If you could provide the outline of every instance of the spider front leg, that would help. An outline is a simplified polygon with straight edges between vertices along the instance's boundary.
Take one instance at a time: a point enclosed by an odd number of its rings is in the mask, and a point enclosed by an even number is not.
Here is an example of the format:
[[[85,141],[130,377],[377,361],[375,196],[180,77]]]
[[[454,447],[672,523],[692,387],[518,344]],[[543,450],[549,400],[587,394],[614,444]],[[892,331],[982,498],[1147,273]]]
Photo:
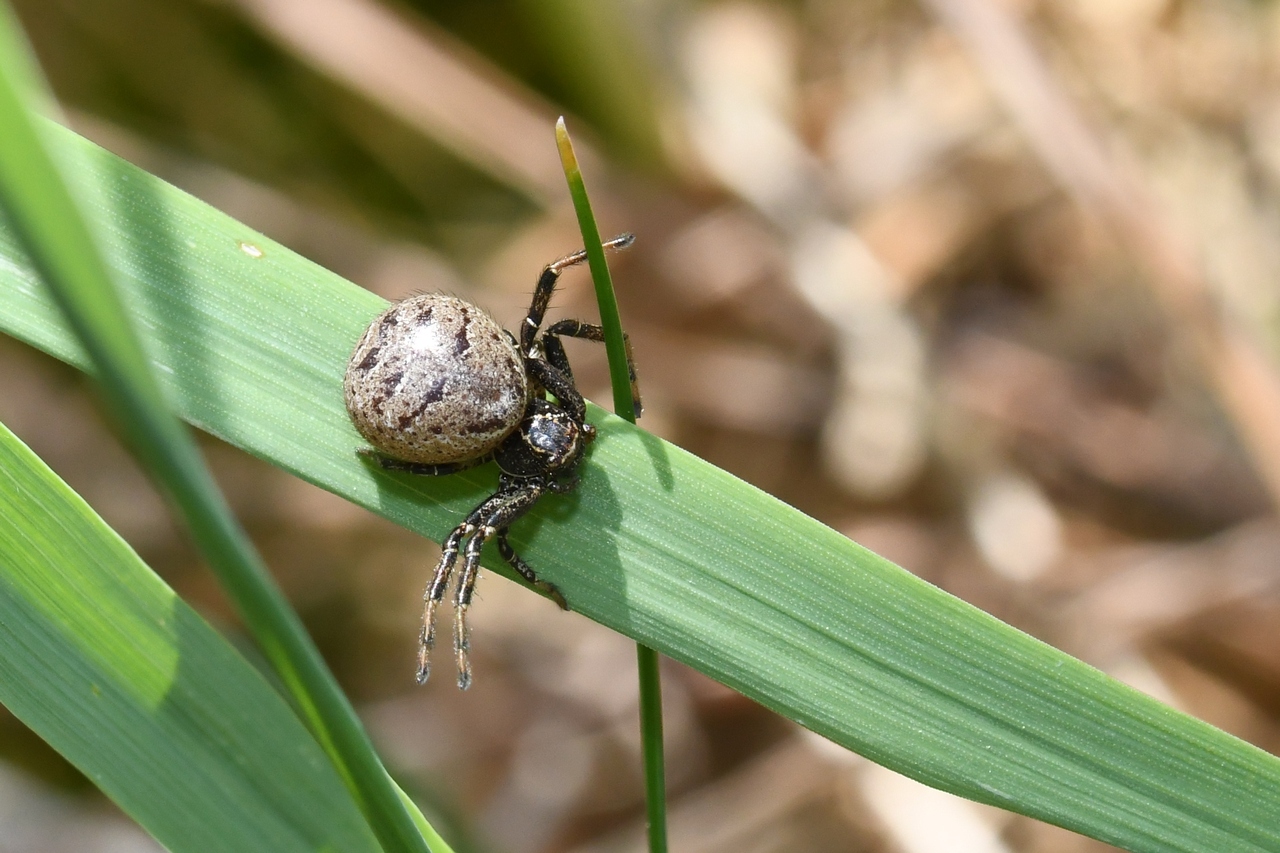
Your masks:
[[[416,679],[419,684],[424,684],[430,676],[430,657],[435,638],[436,610],[446,591],[453,569],[456,564],[462,539],[475,532],[481,520],[509,498],[509,492],[501,490],[478,505],[450,534],[442,544],[442,555],[431,580],[424,592],[424,607],[420,632]]]
[[[496,541],[499,553],[508,564],[532,586],[543,592],[549,597],[563,610],[570,610],[563,596],[555,586],[539,578],[534,571],[514,550],[508,540],[508,528],[503,528],[498,531]]]
[[[478,576],[480,558],[484,543],[529,511],[543,493],[541,486],[533,483],[517,487],[518,491],[508,492],[502,502],[493,507],[476,527],[466,549],[464,566],[458,580],[455,597],[455,628],[454,645],[458,676],[458,688],[467,690],[471,682],[471,669],[469,659],[469,630],[466,617],[470,606]]]

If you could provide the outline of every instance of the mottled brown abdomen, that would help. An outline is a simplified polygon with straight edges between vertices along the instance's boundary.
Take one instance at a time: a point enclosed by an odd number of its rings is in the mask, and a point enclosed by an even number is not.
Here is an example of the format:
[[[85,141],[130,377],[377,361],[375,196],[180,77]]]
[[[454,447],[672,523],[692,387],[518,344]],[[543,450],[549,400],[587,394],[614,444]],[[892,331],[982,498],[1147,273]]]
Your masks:
[[[344,386],[347,409],[357,430],[378,450],[397,459],[428,464],[466,461],[490,452],[519,424],[527,405],[529,389],[519,350],[493,318],[477,307],[458,298],[438,293],[415,296],[391,306],[373,321],[356,346],[347,368]]]

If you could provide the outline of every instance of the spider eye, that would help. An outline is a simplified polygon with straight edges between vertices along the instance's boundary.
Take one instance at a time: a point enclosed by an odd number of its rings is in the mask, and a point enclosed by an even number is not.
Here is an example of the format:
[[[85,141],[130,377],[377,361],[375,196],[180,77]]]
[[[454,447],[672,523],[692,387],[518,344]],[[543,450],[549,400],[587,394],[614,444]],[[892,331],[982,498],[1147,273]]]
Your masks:
[[[526,439],[533,450],[548,457],[551,464],[560,464],[571,455],[576,448],[581,431],[569,417],[553,415],[538,415],[533,418],[528,430]]]

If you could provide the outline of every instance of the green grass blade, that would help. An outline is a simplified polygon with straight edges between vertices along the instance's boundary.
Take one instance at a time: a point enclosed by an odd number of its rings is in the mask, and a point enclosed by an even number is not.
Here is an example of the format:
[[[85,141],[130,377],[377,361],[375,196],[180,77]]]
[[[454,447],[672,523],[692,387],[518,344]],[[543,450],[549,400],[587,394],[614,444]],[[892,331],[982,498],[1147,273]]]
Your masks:
[[[32,103],[47,103],[10,11],[0,3],[0,173],[0,203],[93,366],[105,404],[139,458],[180,510],[201,552],[211,564],[309,726],[329,754],[379,838],[389,850],[428,851],[348,703],[301,625],[222,499],[188,432],[169,411],[147,356],[118,297],[89,227],[59,170],[59,157],[45,149],[41,133],[48,127],[33,115]]]
[[[70,760],[173,853],[241,853],[246,850],[295,851],[377,851],[377,843],[328,760],[288,705],[250,664],[169,589],[91,509],[8,430],[0,426],[0,702]]]
[[[679,449],[594,408],[589,415],[601,432],[582,471],[582,486],[570,496],[547,498],[511,532],[514,545],[580,612],[716,678],[845,746],[934,786],[1074,829],[1137,851],[1255,851],[1280,849],[1280,760],[1161,704],[936,589],[786,505]],[[184,417],[228,441],[414,530],[439,539],[496,484],[491,467],[443,478],[411,478],[370,469],[353,454],[362,443],[346,418],[340,385],[352,343],[386,303],[64,130],[50,130],[48,139],[76,162],[75,178],[104,237],[104,248],[163,379]],[[87,362],[9,230],[0,229],[0,325],[10,333],[77,365]]]
[[[594,217],[581,172],[563,117],[556,124],[556,139],[573,203],[584,241],[584,247],[596,293],[609,364],[614,411],[617,416],[633,424],[640,413],[635,411],[631,397],[627,356],[616,298],[599,230]]]
[[[638,415],[631,385],[630,353],[624,338],[620,316],[604,249],[577,158],[563,116],[555,126],[556,139],[575,211],[580,227],[595,289],[607,351],[615,414],[634,425]],[[649,848],[652,853],[667,853],[665,767],[660,670],[658,653],[642,644],[637,644],[637,667],[639,686],[640,730],[644,767]]]
[[[637,667],[639,686],[640,729],[644,768],[647,816],[647,834],[651,853],[666,853],[668,845],[666,806],[665,763],[660,668],[660,660],[657,652],[641,643],[637,643]]]
[[[396,790],[406,810],[412,817],[415,825],[433,853],[451,853],[451,848],[428,821],[411,798],[395,782]]]

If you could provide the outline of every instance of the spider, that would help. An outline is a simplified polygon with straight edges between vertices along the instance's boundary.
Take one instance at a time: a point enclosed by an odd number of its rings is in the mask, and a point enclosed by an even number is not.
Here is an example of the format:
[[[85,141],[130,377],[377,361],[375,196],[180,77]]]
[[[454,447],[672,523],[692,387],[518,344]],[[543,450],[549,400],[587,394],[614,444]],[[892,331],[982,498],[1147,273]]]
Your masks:
[[[569,493],[578,485],[577,467],[597,430],[585,420],[585,402],[577,388],[560,338],[571,337],[603,342],[602,327],[572,319],[561,320],[542,330],[544,316],[562,271],[587,259],[581,250],[548,264],[540,275],[518,339],[479,308],[454,296],[421,294],[395,304],[374,319],[357,344],[346,369],[344,389],[347,408],[355,427],[374,447],[357,451],[387,470],[434,476],[452,474],[495,459],[500,471],[498,490],[476,507],[443,541],[441,558],[425,591],[416,676],[420,685],[429,679],[437,609],[447,590],[460,554],[465,555],[455,588],[454,648],[459,689],[471,684],[467,619],[484,544],[492,538],[504,560],[523,578],[568,610],[564,597],[518,556],[508,541],[508,529],[547,493]],[[641,404],[629,339],[624,335],[633,404],[638,416]],[[633,236],[625,233],[603,244],[618,250],[632,244]]]

